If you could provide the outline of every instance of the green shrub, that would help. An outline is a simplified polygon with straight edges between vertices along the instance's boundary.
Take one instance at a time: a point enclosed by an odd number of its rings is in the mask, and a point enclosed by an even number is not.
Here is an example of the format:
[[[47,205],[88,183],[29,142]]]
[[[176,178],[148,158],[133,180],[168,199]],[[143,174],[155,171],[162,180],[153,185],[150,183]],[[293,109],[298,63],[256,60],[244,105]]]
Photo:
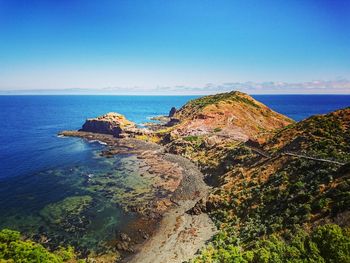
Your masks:
[[[191,142],[195,142],[199,140],[199,137],[197,136],[187,136],[183,138],[185,141]]]
[[[350,231],[346,229],[341,229],[338,225],[328,224],[317,228],[310,234],[299,228],[294,234],[289,234],[289,240],[283,239],[280,235],[274,234],[264,239],[256,240],[250,245],[250,249],[243,249],[244,246],[240,246],[235,237],[234,242],[230,244],[229,239],[231,235],[235,235],[234,232],[228,233],[220,231],[220,233],[214,237],[213,242],[205,249],[201,253],[193,262],[246,262],[257,263],[310,262],[328,262],[332,263],[341,262],[350,262]]]
[[[317,228],[312,234],[311,240],[315,242],[320,251],[320,255],[324,258],[326,262],[350,262],[350,237],[349,233],[345,230],[341,229],[338,225],[328,224]]]
[[[59,263],[74,259],[75,255],[73,248],[69,247],[68,249],[61,248],[53,253],[49,251],[41,245],[32,241],[26,240],[22,240],[19,232],[6,229],[0,230],[0,262],[4,262],[25,263]]]

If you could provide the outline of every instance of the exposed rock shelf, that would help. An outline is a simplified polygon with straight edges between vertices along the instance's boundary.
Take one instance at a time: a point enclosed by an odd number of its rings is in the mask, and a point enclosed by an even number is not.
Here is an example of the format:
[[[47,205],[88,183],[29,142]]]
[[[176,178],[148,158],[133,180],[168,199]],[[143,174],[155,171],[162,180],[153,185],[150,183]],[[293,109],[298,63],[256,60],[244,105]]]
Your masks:
[[[153,193],[145,199],[120,200],[119,204],[129,210],[140,214],[153,225],[158,225],[158,230],[146,240],[144,244],[131,241],[132,247],[121,240],[117,248],[131,257],[126,258],[124,262],[182,262],[191,258],[215,233],[215,227],[207,214],[191,215],[185,212],[192,208],[199,200],[208,195],[209,188],[203,181],[203,175],[194,164],[186,158],[165,152],[165,148],[161,145],[132,138],[117,138],[113,135],[93,132],[77,131],[63,131],[60,135],[79,137],[91,140],[97,140],[105,143],[109,146],[101,154],[107,157],[112,157],[116,154],[132,154],[136,156],[141,168],[139,173],[153,181]],[[135,254],[129,253],[135,251],[140,253]]]
[[[87,119],[80,130],[81,131],[88,132],[105,134],[109,134],[119,138],[122,137],[127,137],[131,134],[141,134],[147,131],[136,128],[136,124],[128,120],[122,114],[111,112],[104,115],[94,118]]]

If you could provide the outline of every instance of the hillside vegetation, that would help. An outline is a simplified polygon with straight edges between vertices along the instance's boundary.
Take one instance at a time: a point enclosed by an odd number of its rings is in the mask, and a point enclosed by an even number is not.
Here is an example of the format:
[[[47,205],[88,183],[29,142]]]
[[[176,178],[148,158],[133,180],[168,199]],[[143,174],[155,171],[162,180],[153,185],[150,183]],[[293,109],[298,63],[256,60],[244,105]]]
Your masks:
[[[232,105],[236,103],[240,106],[230,106],[235,110],[239,107],[244,107],[245,111],[243,116],[237,116],[238,111],[234,112],[236,119],[254,116],[256,110],[266,107],[244,94],[238,93],[205,97],[192,101],[183,107],[176,115],[181,121],[179,125],[173,129],[166,142],[169,151],[181,154],[195,161],[207,175],[207,181],[215,187],[207,200],[201,200],[191,213],[208,212],[217,224],[220,232],[194,262],[350,262],[350,243],[349,234],[350,212],[350,108],[341,110],[325,115],[314,116],[296,124],[274,112],[266,111],[271,115],[265,115],[263,123],[259,118],[249,119],[255,126],[257,122],[265,124],[274,123],[278,120],[277,125],[252,132],[243,122],[234,122],[248,139],[244,140],[236,136],[227,136],[222,140],[217,139],[215,132],[207,132],[179,137],[174,136],[174,132],[199,118],[210,109],[222,112],[221,106],[226,107],[227,100],[233,96]],[[228,123],[216,123],[223,130]]]
[[[255,100],[246,94],[235,91],[236,92],[224,93],[215,95],[207,96],[193,100],[188,103],[177,112],[174,117],[180,120],[180,124],[176,125],[172,130],[171,135],[174,139],[180,137],[193,136],[210,135],[218,140],[234,139],[240,141],[245,141],[249,139],[261,141],[265,139],[265,135],[270,131],[276,129],[281,128],[294,122],[292,120],[272,110],[263,104]]]
[[[52,253],[39,244],[22,238],[19,232],[6,229],[0,230],[0,263],[29,263],[33,262],[48,263],[55,263],[68,262],[72,263],[79,262],[76,258],[74,251],[72,247],[68,247],[67,249],[61,247]]]

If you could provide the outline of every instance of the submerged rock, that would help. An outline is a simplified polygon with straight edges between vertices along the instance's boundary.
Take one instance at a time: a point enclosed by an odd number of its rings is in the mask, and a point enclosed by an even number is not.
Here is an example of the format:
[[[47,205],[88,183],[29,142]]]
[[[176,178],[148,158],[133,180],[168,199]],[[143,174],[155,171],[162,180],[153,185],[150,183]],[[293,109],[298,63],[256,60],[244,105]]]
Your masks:
[[[125,233],[120,233],[119,238],[116,243],[116,249],[119,251],[129,252],[133,253],[134,251],[133,247],[132,247],[134,244],[129,236]]]
[[[125,233],[121,233],[120,236],[121,241],[130,242],[131,242],[131,238]]]
[[[124,115],[117,113],[111,112],[96,118],[87,119],[82,128],[80,131],[92,132],[95,133],[110,134],[116,137],[120,137],[121,134],[125,134],[128,129],[132,129],[133,131],[136,127],[136,124],[126,119]]]
[[[59,225],[66,232],[75,233],[79,231],[84,231],[89,223],[90,223],[88,219],[85,215],[86,210],[89,208],[92,202],[92,197],[87,195],[83,196],[76,196],[68,197],[56,203],[49,204],[40,211],[40,215],[44,220],[50,224],[55,225]]]

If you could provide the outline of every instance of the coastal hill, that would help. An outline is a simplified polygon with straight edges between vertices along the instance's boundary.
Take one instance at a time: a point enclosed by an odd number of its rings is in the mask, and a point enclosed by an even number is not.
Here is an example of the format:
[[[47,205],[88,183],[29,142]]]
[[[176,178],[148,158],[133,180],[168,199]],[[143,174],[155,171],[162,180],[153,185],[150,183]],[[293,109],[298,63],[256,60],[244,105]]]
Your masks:
[[[349,132],[350,126],[350,108],[345,108],[347,109],[340,110],[324,115],[315,115],[305,120],[290,126],[282,130],[278,133],[269,141],[264,145],[264,149],[268,151],[295,151],[307,153],[321,157],[337,159],[342,160],[344,153],[350,153],[350,136]]]
[[[168,150],[181,153],[199,164],[203,171],[207,173],[208,179],[215,187],[208,199],[198,203],[191,213],[198,213],[204,211],[209,213],[216,223],[220,232],[196,260],[196,262],[210,262],[214,260],[221,262],[232,262],[237,259],[245,262],[285,262],[291,258],[305,262],[315,260],[321,262],[350,262],[350,252],[345,244],[349,244],[350,206],[350,107],[324,115],[317,115],[300,122],[291,124],[283,128],[272,131],[260,145],[240,142],[234,139],[226,142],[212,145],[203,142],[204,138],[197,137],[180,150],[179,143],[174,148],[175,141],[169,143]]]
[[[174,137],[197,136],[208,135],[223,139],[227,138],[240,141],[255,140],[264,140],[264,135],[273,130],[281,128],[294,122],[290,119],[272,110],[245,93],[234,91],[233,92],[217,94],[203,97],[190,101],[175,113],[174,117],[181,122],[173,128],[171,135]]]

